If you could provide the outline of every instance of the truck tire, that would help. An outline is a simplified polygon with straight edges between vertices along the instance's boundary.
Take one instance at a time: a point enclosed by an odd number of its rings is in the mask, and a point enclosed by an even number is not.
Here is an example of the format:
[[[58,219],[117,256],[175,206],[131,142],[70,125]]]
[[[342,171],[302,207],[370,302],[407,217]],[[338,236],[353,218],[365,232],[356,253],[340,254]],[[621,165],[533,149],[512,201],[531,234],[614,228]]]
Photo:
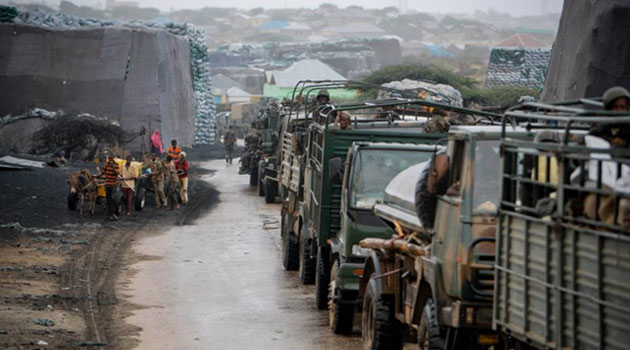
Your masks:
[[[418,328],[418,344],[420,350],[445,350],[445,344],[446,328],[438,325],[436,305],[433,299],[428,299],[423,310],[419,327]]]
[[[76,210],[78,201],[78,194],[76,193],[74,193],[69,190],[67,196],[67,205],[69,210]]]
[[[403,339],[402,326],[395,316],[394,295],[382,295],[377,291],[375,282],[370,278],[364,297],[363,303],[362,322],[362,334],[364,349],[373,350],[403,350]]]
[[[321,310],[326,310],[328,307],[328,290],[330,279],[329,247],[318,247],[316,262],[315,287],[315,303],[317,308]]]
[[[261,197],[265,195],[265,182],[264,169],[259,167],[258,166],[257,185],[257,195]]]
[[[144,187],[140,187],[134,199],[134,209],[137,211],[142,211],[145,205],[146,195],[146,190]]]
[[[299,247],[296,241],[291,238],[291,233],[287,232],[283,237],[282,262],[284,269],[288,271],[293,271],[298,270],[299,264]]]
[[[255,167],[257,168],[251,170],[250,173],[249,182],[250,186],[257,186],[258,182],[258,167]]]
[[[312,243],[309,238],[305,238],[308,237],[304,231],[301,236],[300,245],[300,255],[299,274],[301,282],[306,285],[311,285],[315,283],[316,262],[316,258],[311,257]]]
[[[337,278],[336,278],[339,267],[339,261],[335,260],[332,265],[330,272],[330,277],[328,301],[329,319],[329,324],[334,334],[349,334],[352,332],[354,315],[354,304],[346,304],[341,302],[343,296],[336,283]]]
[[[265,202],[268,204],[275,203],[277,192],[274,181],[265,181],[265,186],[264,190]]]

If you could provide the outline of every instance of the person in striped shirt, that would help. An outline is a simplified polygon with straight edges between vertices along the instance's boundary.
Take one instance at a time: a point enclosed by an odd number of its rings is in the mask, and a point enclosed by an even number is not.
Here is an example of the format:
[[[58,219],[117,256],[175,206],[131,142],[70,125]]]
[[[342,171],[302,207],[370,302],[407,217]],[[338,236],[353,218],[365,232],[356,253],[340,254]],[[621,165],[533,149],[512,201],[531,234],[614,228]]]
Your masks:
[[[106,163],[99,177],[105,178],[106,195],[107,209],[110,220],[117,220],[118,218],[116,214],[116,204],[113,198],[114,194],[117,190],[119,184],[120,170],[118,166],[114,160],[112,156],[107,156]]]
[[[177,145],[177,141],[173,139],[171,142],[172,147],[168,148],[167,153],[171,157],[174,162],[177,162],[179,158],[179,156],[182,151]]]

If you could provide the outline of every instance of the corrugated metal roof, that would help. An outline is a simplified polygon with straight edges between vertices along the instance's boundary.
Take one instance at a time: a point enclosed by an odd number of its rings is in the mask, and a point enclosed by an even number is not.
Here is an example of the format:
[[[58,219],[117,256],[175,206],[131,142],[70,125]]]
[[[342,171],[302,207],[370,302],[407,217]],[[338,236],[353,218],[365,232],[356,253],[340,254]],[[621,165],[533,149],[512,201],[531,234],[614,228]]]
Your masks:
[[[269,76],[269,83],[282,87],[293,87],[301,80],[345,80],[346,78],[332,69],[332,68],[319,60],[315,59],[307,59],[296,62],[284,71],[273,71]]]
[[[286,28],[289,24],[287,21],[281,20],[272,20],[258,26],[257,29],[275,29],[277,30]]]

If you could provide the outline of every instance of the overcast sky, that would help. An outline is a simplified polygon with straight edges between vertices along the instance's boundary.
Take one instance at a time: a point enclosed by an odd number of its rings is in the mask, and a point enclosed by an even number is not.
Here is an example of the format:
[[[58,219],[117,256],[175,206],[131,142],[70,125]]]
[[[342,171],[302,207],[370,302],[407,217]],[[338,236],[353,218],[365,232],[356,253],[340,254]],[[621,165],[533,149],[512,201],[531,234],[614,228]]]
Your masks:
[[[316,7],[323,3],[332,3],[340,7],[346,7],[352,5],[357,5],[369,8],[380,8],[390,6],[397,6],[405,1],[405,0],[331,0],[327,1],[313,0],[301,1],[289,0],[168,0],[139,0],[142,7],[156,7],[163,11],[186,8],[194,9],[208,6],[251,8],[255,7],[274,8]],[[514,16],[531,15],[541,14],[544,2],[548,3],[547,7],[550,12],[559,12],[562,7],[562,0],[406,0],[407,5],[409,9],[417,10],[422,12],[459,13],[472,12],[476,10],[486,11],[491,8],[501,12],[507,12]],[[69,0],[77,4],[85,5],[104,4],[106,0]],[[49,3],[58,3],[60,0],[43,0]],[[0,0],[0,3],[7,2],[7,0]],[[17,0],[22,3],[27,0]]]

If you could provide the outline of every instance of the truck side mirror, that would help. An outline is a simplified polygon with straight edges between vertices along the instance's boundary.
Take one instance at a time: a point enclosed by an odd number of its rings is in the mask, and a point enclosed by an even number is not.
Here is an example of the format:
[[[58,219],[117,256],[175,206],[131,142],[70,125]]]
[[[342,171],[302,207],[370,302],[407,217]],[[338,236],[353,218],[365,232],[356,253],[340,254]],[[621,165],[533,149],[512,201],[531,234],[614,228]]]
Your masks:
[[[343,175],[343,162],[341,158],[337,157],[333,158],[332,157],[329,161],[328,174],[329,172],[329,179],[332,183],[337,184],[338,184],[342,183]]]

